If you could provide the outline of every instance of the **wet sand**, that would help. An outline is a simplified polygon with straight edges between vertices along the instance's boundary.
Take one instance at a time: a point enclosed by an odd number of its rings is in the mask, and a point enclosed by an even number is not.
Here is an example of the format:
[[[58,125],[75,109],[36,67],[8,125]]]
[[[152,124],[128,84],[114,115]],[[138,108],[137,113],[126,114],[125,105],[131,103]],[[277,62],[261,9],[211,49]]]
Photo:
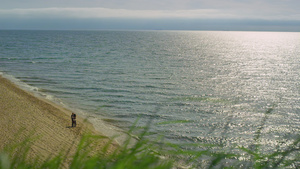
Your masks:
[[[29,136],[35,139],[32,143],[30,151],[30,156],[35,156],[44,159],[52,155],[58,155],[61,151],[68,152],[69,159],[73,155],[83,134],[88,132],[93,134],[102,135],[102,134],[95,130],[91,124],[85,121],[77,115],[77,127],[71,127],[71,111],[42,98],[39,98],[28,92],[21,89],[11,82],[0,75],[0,152],[8,146],[22,141]],[[104,146],[109,139],[105,139],[100,142],[98,147]],[[114,144],[109,151],[113,151],[118,144]]]

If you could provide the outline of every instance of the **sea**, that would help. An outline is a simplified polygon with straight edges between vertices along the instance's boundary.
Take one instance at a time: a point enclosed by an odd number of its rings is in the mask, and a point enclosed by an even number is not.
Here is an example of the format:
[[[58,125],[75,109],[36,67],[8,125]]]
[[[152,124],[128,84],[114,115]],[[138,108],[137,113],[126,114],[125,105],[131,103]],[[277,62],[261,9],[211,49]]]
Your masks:
[[[11,80],[23,88],[49,100],[66,107],[91,121],[96,128],[107,135],[113,136],[116,132],[128,131],[131,126],[136,125],[137,127],[150,126],[149,137],[155,138],[163,137],[164,141],[177,144],[194,143],[206,143],[221,144],[229,147],[233,145],[248,147],[258,141],[256,137],[260,135],[259,142],[266,151],[273,151],[277,148],[291,145],[295,139],[299,138],[300,124],[300,32],[294,32],[197,31],[116,31],[92,30],[70,31],[0,30],[0,71],[3,76]]]

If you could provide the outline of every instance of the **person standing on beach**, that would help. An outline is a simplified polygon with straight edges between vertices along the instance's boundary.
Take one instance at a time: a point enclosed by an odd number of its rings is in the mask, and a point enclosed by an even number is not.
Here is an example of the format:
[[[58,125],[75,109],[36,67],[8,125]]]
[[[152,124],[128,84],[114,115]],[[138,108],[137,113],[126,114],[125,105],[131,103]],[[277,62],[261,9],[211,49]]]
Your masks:
[[[72,113],[71,117],[72,123],[72,127],[76,127],[76,114],[74,113]]]

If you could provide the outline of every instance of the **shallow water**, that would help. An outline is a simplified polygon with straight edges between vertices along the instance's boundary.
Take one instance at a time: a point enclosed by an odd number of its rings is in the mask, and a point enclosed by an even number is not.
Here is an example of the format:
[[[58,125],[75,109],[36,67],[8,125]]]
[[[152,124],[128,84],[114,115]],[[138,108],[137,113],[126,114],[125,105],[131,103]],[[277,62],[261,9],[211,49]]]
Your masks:
[[[272,149],[283,142],[290,142],[300,134],[300,33],[274,32],[219,32],[193,31],[189,32],[181,31],[0,31],[0,71],[19,79],[19,83],[43,95],[49,99],[63,104],[75,110],[79,110],[82,115],[91,117],[95,126],[103,130],[103,127],[97,119],[101,118],[107,121],[114,121],[114,125],[124,128],[131,126],[134,121],[139,117],[139,125],[145,125],[151,118],[152,122],[151,131],[165,136],[166,140],[174,143],[201,142],[211,142],[229,145],[235,143],[248,146],[253,143],[254,135],[260,125],[266,111],[270,108],[274,108],[266,121],[261,140],[262,144],[267,145],[267,149]]]

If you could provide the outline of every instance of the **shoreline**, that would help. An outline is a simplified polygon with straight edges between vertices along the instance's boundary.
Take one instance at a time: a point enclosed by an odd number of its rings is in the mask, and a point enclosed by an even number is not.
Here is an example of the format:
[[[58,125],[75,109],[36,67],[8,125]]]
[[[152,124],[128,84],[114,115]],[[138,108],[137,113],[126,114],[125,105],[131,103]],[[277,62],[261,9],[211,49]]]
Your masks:
[[[65,102],[60,100],[60,98],[59,98],[54,95],[50,94],[50,95],[43,92],[43,89],[41,89],[35,86],[30,85],[13,76],[12,75],[0,72],[0,77],[4,78],[10,82],[18,88],[24,91],[37,98],[53,105],[69,111],[69,115],[71,116],[71,112],[75,112],[78,118],[78,115],[83,121],[83,119],[87,121],[91,124],[93,129],[105,136],[111,138],[119,145],[123,145],[128,138],[128,135],[126,131],[114,125],[115,124],[105,122],[105,117],[99,115],[91,114],[87,111],[81,109],[77,107],[73,107],[69,104],[65,104]]]
[[[5,147],[17,142],[21,142],[28,137],[38,138],[33,141],[29,153],[34,156],[44,159],[48,158],[49,156],[58,155],[62,150],[69,151],[68,156],[71,157],[74,153],[81,138],[86,133],[90,133],[94,135],[99,135],[107,137],[106,135],[96,130],[94,126],[83,118],[77,115],[77,127],[72,128],[71,125],[71,118],[70,118],[72,111],[66,108],[52,102],[44,98],[38,97],[32,93],[25,90],[18,86],[12,81],[4,77],[0,73],[0,116],[1,114],[0,123],[0,152],[2,152]],[[103,147],[110,139],[106,139],[98,146]],[[114,143],[110,150],[112,152],[118,144]]]

